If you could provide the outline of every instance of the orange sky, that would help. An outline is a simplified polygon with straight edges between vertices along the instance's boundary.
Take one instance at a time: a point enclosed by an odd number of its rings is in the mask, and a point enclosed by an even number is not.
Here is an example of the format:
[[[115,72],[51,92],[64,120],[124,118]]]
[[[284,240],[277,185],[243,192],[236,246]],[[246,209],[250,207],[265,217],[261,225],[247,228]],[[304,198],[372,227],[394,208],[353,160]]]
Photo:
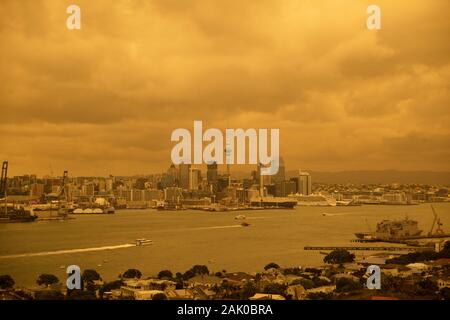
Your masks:
[[[166,169],[170,165],[171,133],[176,127],[192,128],[194,120],[202,120],[205,127],[230,128],[280,128],[280,149],[288,169],[304,169],[330,171],[359,169],[450,170],[450,40],[450,0],[347,1],[325,0],[191,1],[169,0],[60,1],[48,0],[1,0],[0,5],[0,76],[0,160],[9,160],[11,174],[37,173],[41,175],[68,169],[71,175],[93,175],[150,173]],[[370,31],[366,29],[367,5],[377,3],[382,9],[382,30]],[[81,7],[82,29],[71,31],[66,28],[66,7],[73,2]]]

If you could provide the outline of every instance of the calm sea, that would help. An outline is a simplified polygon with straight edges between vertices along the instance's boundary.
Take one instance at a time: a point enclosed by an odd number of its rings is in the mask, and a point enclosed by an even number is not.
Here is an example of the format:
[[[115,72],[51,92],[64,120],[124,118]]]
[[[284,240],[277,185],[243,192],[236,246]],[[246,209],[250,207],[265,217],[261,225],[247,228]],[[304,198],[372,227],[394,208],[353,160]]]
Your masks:
[[[96,269],[105,280],[112,280],[129,268],[136,268],[142,271],[144,277],[155,275],[161,270],[169,269],[173,272],[184,272],[195,264],[206,264],[211,271],[235,271],[260,272],[267,263],[275,262],[283,266],[312,266],[321,264],[323,257],[319,252],[302,250],[305,245],[330,246],[349,245],[354,233],[374,229],[377,222],[383,219],[403,218],[407,214],[409,218],[419,221],[419,226],[427,234],[434,218],[429,203],[413,206],[308,207],[301,207],[291,210],[276,210],[215,213],[196,211],[162,212],[154,210],[128,210],[118,211],[113,215],[76,215],[74,220],[62,221],[40,221],[32,223],[0,224],[0,274],[10,274],[19,286],[32,286],[40,273],[53,273],[62,280],[66,278],[64,266],[75,264],[83,269],[90,268]],[[450,203],[436,203],[434,207],[444,225],[444,230],[450,233]],[[137,247],[126,245],[138,238],[146,238],[154,241],[154,245]],[[240,227],[240,221],[234,219],[237,214],[246,214],[250,227]]]

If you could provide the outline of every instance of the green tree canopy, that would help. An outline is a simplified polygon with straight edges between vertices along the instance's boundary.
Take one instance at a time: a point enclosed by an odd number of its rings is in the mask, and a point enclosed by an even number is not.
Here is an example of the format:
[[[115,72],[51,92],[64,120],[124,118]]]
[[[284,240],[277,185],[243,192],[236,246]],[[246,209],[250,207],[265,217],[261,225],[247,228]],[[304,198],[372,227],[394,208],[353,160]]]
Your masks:
[[[292,285],[301,285],[306,289],[311,289],[315,287],[315,283],[312,280],[304,278],[299,278],[301,279],[294,279],[296,280],[292,281]]]
[[[240,292],[239,291],[240,299],[244,300],[248,300],[249,298],[253,296],[257,293],[257,289],[255,285],[253,283],[249,282],[247,282],[242,288]]]
[[[142,275],[142,274],[139,270],[135,269],[131,268],[133,269],[128,269],[128,270],[124,272],[122,276],[125,278],[130,279],[134,278],[136,279],[140,279]]]
[[[362,289],[363,285],[359,282],[348,278],[342,277],[343,278],[339,278],[336,282],[336,292],[348,292],[357,290]]]
[[[153,294],[152,300],[167,300],[167,296],[163,293],[158,293],[154,295]]]
[[[209,275],[209,270],[207,266],[205,265],[195,265],[190,269],[197,275]]]
[[[96,300],[97,298],[94,292],[90,291],[76,290],[71,290],[67,297],[68,300]]]
[[[100,287],[99,292],[101,296],[102,296],[104,292],[108,292],[115,289],[121,289],[119,288],[123,285],[123,281],[121,280],[118,280],[114,281],[105,283]]]
[[[265,286],[263,291],[264,293],[275,294],[284,295],[287,288],[287,286],[283,284],[275,283],[270,283]]]
[[[324,262],[330,264],[341,264],[351,262],[353,262],[355,258],[355,255],[346,250],[342,249],[336,249],[338,250],[334,250],[324,257]]]
[[[273,268],[278,269],[281,267],[277,264],[273,262],[272,262],[268,264],[263,268],[266,270]]]
[[[86,283],[91,283],[95,281],[101,280],[100,274],[95,270],[91,269],[87,269],[83,271],[82,278]]]
[[[37,284],[40,285],[51,286],[49,285],[55,284],[59,282],[59,280],[55,275],[51,274],[41,274],[36,281]]]
[[[15,283],[15,282],[11,276],[9,275],[0,275],[0,289],[9,289],[13,287]]]
[[[35,299],[38,300],[64,300],[64,298],[65,298],[63,293],[57,290],[40,290],[42,291],[37,291],[35,294]]]
[[[172,279],[173,277],[173,275],[171,271],[169,270],[163,270],[158,273],[158,278],[161,279]]]

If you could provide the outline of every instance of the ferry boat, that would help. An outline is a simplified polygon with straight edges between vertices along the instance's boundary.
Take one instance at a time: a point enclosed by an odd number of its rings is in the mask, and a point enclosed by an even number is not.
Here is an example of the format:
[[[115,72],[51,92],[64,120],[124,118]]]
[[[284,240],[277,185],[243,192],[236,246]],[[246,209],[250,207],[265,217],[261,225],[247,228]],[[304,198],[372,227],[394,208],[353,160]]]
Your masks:
[[[135,242],[136,246],[143,246],[152,245],[153,243],[153,241],[149,239],[143,238],[138,238],[140,239],[136,239]]]

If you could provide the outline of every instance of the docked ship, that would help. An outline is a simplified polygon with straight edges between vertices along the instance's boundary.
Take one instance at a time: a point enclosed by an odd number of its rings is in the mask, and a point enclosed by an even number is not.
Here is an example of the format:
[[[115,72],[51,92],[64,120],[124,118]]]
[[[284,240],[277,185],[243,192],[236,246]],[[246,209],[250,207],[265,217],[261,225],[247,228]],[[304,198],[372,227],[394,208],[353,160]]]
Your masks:
[[[185,208],[179,203],[172,201],[164,201],[162,202],[158,202],[156,209],[160,211],[174,211],[185,210]]]
[[[0,210],[0,223],[6,223],[27,222],[31,222],[36,221],[37,217],[32,210],[33,209],[26,209],[23,207],[6,207],[2,206]]]
[[[306,195],[296,194],[290,194],[292,195],[288,195],[288,198],[295,201],[298,206],[336,206],[337,204],[336,199],[332,197],[319,194]]]
[[[292,199],[285,197],[255,197],[257,198],[252,198],[250,201],[250,205],[253,207],[260,207],[269,209],[272,208],[276,209],[281,208],[285,208],[289,209],[294,208],[297,203],[296,199]]]
[[[418,227],[418,222],[414,220],[409,219],[406,217],[401,220],[383,220],[377,224],[375,232],[365,232],[355,233],[355,235],[358,239],[365,240],[399,240],[420,236],[422,232]]]

